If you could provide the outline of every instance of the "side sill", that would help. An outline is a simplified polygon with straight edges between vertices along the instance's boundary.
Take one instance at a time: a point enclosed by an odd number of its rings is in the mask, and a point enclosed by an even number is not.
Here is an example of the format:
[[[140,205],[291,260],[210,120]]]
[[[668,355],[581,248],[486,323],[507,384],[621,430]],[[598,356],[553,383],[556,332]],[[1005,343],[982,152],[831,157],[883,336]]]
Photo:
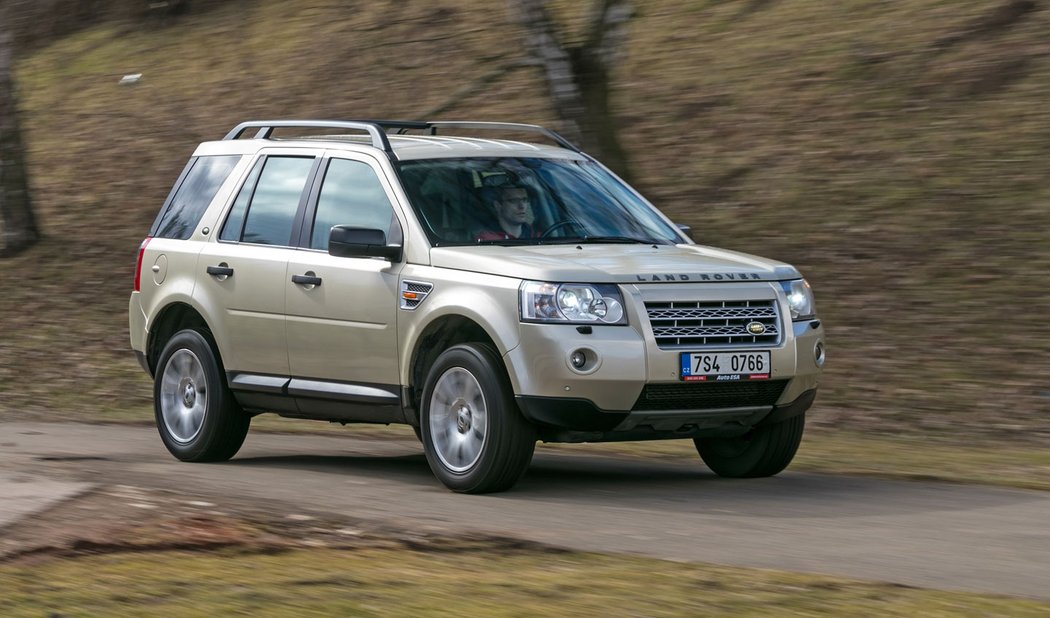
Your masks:
[[[401,387],[377,384],[339,382],[294,378],[283,376],[231,372],[227,374],[227,380],[234,395],[242,407],[253,412],[275,412],[283,416],[336,422],[401,423],[406,422],[402,404]]]
[[[400,387],[389,387],[381,385],[343,383],[292,378],[287,385],[287,393],[292,396],[325,399],[362,404],[399,406],[401,402]]]
[[[290,380],[286,377],[261,375],[255,374],[240,373],[238,374],[228,374],[228,382],[231,389],[281,395],[286,394],[285,388]]]
[[[391,385],[341,382],[293,378],[282,376],[231,372],[226,375],[231,390],[297,397],[303,397],[373,405],[384,405],[399,406],[401,402],[401,386]]]

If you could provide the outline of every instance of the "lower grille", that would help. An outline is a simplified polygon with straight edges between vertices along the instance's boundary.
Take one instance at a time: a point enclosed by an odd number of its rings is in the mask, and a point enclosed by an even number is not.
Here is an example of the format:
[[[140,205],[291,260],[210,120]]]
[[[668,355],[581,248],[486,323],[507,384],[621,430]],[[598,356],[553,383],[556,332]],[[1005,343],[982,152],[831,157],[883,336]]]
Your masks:
[[[726,408],[770,406],[775,404],[783,392],[787,384],[787,380],[763,380],[759,381],[700,383],[654,384],[646,385],[632,408],[633,411],[696,410]]]

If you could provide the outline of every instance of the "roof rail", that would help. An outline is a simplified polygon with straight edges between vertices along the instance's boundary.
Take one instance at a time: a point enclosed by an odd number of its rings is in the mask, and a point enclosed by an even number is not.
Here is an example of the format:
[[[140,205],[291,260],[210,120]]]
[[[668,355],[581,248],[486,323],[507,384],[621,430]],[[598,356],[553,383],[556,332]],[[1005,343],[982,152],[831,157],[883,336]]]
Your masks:
[[[389,120],[353,120],[345,121],[323,120],[275,120],[271,121],[250,121],[239,124],[225,136],[223,140],[236,140],[247,130],[254,128],[259,130],[255,133],[254,139],[269,139],[275,128],[339,128],[365,131],[371,136],[372,146],[389,153],[393,152],[385,131],[396,130],[398,134],[403,134],[410,130],[423,130],[432,135],[437,135],[437,129],[466,129],[512,131],[538,133],[557,143],[561,147],[577,152],[581,152],[579,148],[558,133],[539,125],[516,123],[469,121],[415,121]]]
[[[392,154],[392,149],[380,122],[374,121],[336,121],[314,120],[275,120],[273,121],[254,121],[244,122],[238,125],[225,136],[222,140],[234,140],[239,138],[244,131],[254,128],[258,129],[254,137],[256,139],[268,139],[276,128],[331,128],[350,129],[364,131],[370,135],[373,147]],[[421,125],[406,128],[426,128],[426,123],[417,123],[399,122],[394,124],[399,126],[408,124]]]
[[[467,121],[431,121],[425,123],[431,130],[431,134],[436,134],[436,129],[440,128],[459,129],[518,131],[542,134],[562,147],[577,152],[581,152],[577,146],[556,132],[541,126],[532,124],[493,122]]]

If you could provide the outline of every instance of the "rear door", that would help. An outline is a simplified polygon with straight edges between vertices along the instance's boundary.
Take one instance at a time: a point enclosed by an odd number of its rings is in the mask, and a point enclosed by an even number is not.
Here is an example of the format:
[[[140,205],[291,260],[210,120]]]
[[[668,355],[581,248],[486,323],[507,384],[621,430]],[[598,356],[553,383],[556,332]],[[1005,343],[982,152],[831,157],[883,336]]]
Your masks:
[[[317,189],[305,216],[301,243],[304,249],[292,257],[288,264],[287,327],[289,361],[293,379],[288,389],[299,396],[341,401],[344,405],[358,403],[366,407],[398,405],[399,381],[396,327],[398,276],[403,264],[380,258],[335,257],[328,253],[328,236],[333,225],[381,229],[387,234],[388,243],[403,244],[403,224],[396,213],[394,192],[377,160],[367,155],[339,152],[322,164]],[[318,284],[294,283],[290,278],[295,275],[313,277]],[[381,415],[368,417],[360,417],[380,420]]]
[[[306,200],[306,190],[316,170],[319,159],[316,152],[274,149],[264,152],[255,163],[229,209],[215,241],[206,244],[198,259],[198,282],[193,295],[212,318],[214,333],[227,372],[259,374],[288,377],[289,371],[284,318],[288,260],[296,252],[293,246],[299,237]]]

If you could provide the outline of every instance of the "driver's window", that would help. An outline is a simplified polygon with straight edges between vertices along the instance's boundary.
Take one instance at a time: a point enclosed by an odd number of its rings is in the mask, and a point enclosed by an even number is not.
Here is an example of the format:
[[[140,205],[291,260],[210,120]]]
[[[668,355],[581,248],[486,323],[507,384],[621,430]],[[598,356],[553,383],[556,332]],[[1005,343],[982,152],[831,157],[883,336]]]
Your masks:
[[[337,225],[346,225],[363,228],[379,229],[385,232],[390,240],[394,226],[399,226],[387,195],[376,173],[371,166],[363,162],[337,158],[331,160],[325,174],[319,197],[312,229],[310,247],[314,249],[327,250],[331,228]]]

